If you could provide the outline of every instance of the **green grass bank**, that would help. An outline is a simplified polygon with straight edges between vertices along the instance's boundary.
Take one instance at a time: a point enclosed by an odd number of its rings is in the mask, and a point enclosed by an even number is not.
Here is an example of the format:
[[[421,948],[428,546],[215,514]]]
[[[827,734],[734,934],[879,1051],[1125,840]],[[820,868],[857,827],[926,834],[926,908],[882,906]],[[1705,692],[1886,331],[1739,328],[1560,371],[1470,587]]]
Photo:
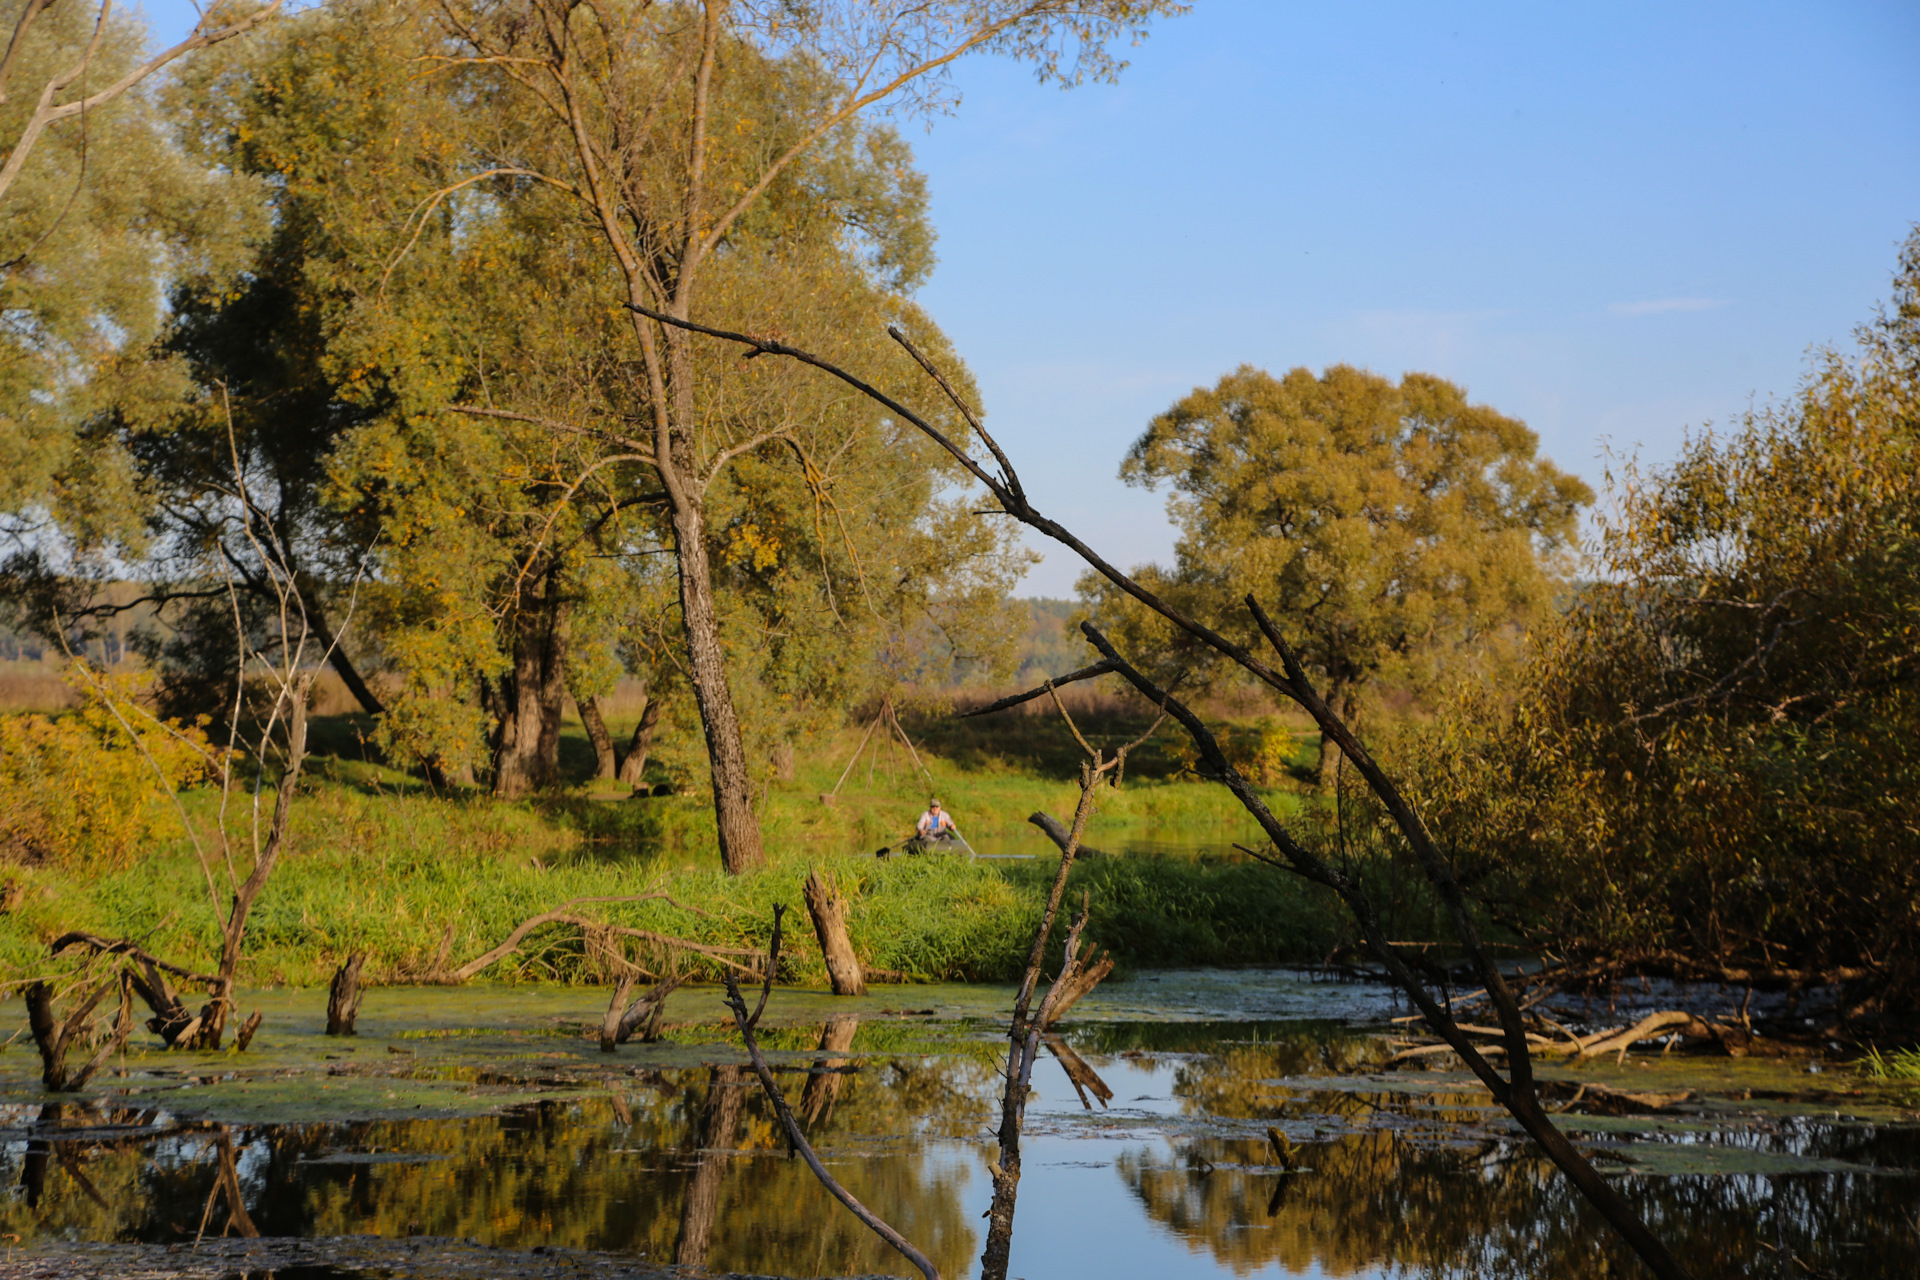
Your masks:
[[[366,951],[369,975],[384,983],[424,979],[440,961],[455,967],[496,945],[522,920],[575,899],[665,893],[649,902],[580,904],[577,915],[712,946],[764,947],[776,901],[791,905],[788,977],[822,983],[825,973],[801,904],[801,884],[815,865],[831,871],[849,902],[853,942],[867,964],[931,980],[1000,980],[1017,974],[1058,858],[974,861],[952,856],[876,859],[872,851],[909,835],[930,783],[901,752],[857,765],[831,802],[825,802],[860,736],[849,730],[796,761],[792,779],[771,782],[760,802],[768,867],[737,879],[719,871],[710,801],[700,794],[633,798],[581,784],[525,801],[499,801],[480,793],[437,794],[416,778],[349,755],[350,725],[333,724],[315,738],[337,752],[314,756],[302,785],[286,851],[251,919],[243,978],[253,985],[320,985],[351,951]],[[1178,760],[1147,750],[1120,789],[1103,789],[1087,842],[1097,848],[1207,844],[1208,854],[1090,857],[1075,868],[1072,895],[1091,894],[1091,937],[1128,966],[1229,965],[1319,960],[1340,940],[1340,913],[1301,883],[1228,850],[1258,834],[1224,788],[1178,776]],[[48,972],[47,941],[70,928],[132,938],[180,964],[210,965],[218,947],[205,877],[174,820],[128,866],[94,875],[53,861],[8,868],[21,893],[0,924],[0,971],[13,980]],[[1071,754],[1037,749],[1049,736],[1023,719],[1011,727],[929,734],[921,753],[932,782],[973,841],[991,849],[1047,849],[1025,819],[1038,808],[1068,820],[1077,796]],[[613,970],[609,957],[577,927],[549,925],[483,975],[494,980],[599,981]],[[628,938],[626,956],[656,973],[680,966],[715,972],[697,953]],[[218,796],[202,790],[184,797],[194,817],[209,820]],[[233,797],[228,827],[243,844],[247,796]],[[1270,801],[1283,814],[1303,803],[1297,792],[1277,787]],[[1118,742],[1128,724],[1090,725]],[[567,744],[570,763],[586,748],[582,741]]]

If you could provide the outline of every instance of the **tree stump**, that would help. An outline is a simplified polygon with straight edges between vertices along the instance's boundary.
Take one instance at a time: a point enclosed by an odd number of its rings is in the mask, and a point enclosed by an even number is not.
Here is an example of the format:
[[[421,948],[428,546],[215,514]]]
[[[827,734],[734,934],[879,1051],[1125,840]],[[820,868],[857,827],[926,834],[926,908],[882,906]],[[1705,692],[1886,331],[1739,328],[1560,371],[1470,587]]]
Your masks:
[[[834,995],[861,996],[867,993],[861,964],[850,942],[846,924],[846,903],[815,868],[810,874],[804,888],[804,899],[822,950]]]
[[[360,976],[365,957],[363,952],[355,952],[332,978],[328,1007],[326,1035],[335,1036],[357,1036],[355,1024],[361,997]]]
[[[667,998],[684,981],[684,977],[675,974],[658,984],[629,1006],[628,1002],[635,983],[631,976],[624,976],[619,981],[601,1028],[600,1047],[603,1052],[614,1052],[619,1044],[626,1043],[638,1031],[643,1042],[657,1041]]]

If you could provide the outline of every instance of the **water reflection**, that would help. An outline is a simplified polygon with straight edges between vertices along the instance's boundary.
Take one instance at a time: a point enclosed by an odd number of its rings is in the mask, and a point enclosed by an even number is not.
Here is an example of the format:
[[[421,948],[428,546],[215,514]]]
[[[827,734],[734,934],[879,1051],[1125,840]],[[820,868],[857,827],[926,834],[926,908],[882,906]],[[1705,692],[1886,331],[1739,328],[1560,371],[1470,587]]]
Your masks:
[[[1277,1274],[1578,1277],[1635,1272],[1566,1183],[1518,1142],[1484,1095],[1446,1081],[1368,1075],[1385,1053],[1376,1040],[1325,1023],[1092,1025],[1054,1043],[1042,1068],[1014,1271],[1032,1276]],[[637,1070],[605,1086],[475,1119],[234,1126],[175,1123],[159,1112],[52,1104],[0,1113],[7,1130],[0,1235],[173,1243],[223,1231],[312,1236],[460,1236],[499,1246],[592,1249],[713,1270],[812,1276],[903,1272],[900,1261],[833,1205],[802,1165],[786,1157],[771,1110],[745,1069],[727,1062],[698,1069]],[[1584,1120],[1583,1140],[1700,1274],[1912,1276],[1920,1242],[1919,1125],[1806,1116],[1739,1116],[1710,1108],[1678,1116]],[[951,1278],[972,1273],[999,1046],[984,1037],[972,1049],[928,1057],[864,1053],[859,1022],[837,1017],[796,1036],[788,1089],[816,1144],[848,1188],[916,1240]],[[1286,1174],[1275,1163],[1267,1129],[1287,1135],[1304,1169]],[[1708,1153],[1736,1171],[1707,1177],[1684,1162]]]

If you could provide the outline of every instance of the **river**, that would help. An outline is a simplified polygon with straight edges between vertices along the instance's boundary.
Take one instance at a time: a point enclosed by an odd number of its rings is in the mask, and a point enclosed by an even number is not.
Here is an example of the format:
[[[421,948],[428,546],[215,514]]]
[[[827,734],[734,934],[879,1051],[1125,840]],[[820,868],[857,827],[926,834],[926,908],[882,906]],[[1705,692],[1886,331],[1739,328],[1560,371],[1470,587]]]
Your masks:
[[[571,1274],[628,1274],[666,1264],[778,1276],[913,1275],[789,1158],[712,987],[680,991],[667,1008],[667,1042],[600,1053],[593,1039],[606,993],[595,988],[476,987],[372,990],[353,1040],[324,1037],[324,992],[266,991],[248,997],[268,1018],[249,1054],[131,1053],[78,1100],[48,1105],[24,1040],[0,1056],[0,1234],[10,1245],[0,1275],[223,1274],[214,1263],[241,1233],[342,1243],[293,1269],[302,1276],[535,1274],[564,1260]],[[1387,988],[1287,971],[1146,972],[1108,984],[1076,1008],[1037,1070],[1011,1273],[1023,1277],[1464,1276],[1586,1277],[1635,1273],[1634,1264],[1468,1076],[1445,1068],[1384,1070],[1401,1008]],[[1585,1066],[1578,1078],[1616,1092],[1572,1104],[1561,1119],[1700,1275],[1896,1277],[1920,1275],[1920,1097],[1862,1080],[1842,1063],[1674,1056]],[[973,1275],[982,1242],[1007,988],[911,985],[852,1001],[785,989],[773,993],[766,1036],[790,1099],[837,1177],[929,1253],[949,1280]],[[1284,1135],[1304,1167],[1282,1171],[1268,1130]]]

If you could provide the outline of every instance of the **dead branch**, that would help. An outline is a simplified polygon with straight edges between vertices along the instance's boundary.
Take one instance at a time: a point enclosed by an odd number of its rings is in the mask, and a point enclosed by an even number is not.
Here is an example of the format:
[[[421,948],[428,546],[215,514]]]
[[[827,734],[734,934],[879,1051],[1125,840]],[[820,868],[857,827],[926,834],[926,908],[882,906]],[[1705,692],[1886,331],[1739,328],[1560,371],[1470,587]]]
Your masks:
[[[1292,837],[1228,762],[1205,724],[1129,665],[1089,622],[1080,628],[1107,662],[1140,692],[1180,721],[1212,770],[1262,826],[1284,863],[1292,870],[1335,891],[1349,907],[1368,946],[1419,1009],[1480,1080],[1661,1280],[1688,1280],[1688,1274],[1633,1208],[1551,1121],[1538,1099],[1521,1011],[1502,970],[1483,941],[1450,865],[1408,802],[1347,725],[1314,688],[1296,654],[1253,597],[1245,600],[1250,614],[1280,658],[1284,672],[1274,670],[1252,652],[1185,614],[1104,560],[1092,548],[1032,506],[1003,452],[992,449],[1005,474],[993,476],[959,445],[899,401],[830,362],[782,342],[703,325],[635,306],[635,310],[662,324],[748,346],[756,354],[778,355],[808,364],[844,382],[913,426],[942,448],[992,493],[1004,512],[1071,549],[1120,590],[1300,705],[1361,773],[1412,850],[1484,984],[1504,1034],[1509,1073],[1503,1077],[1455,1024],[1450,1014],[1388,943],[1374,904],[1362,886],[1306,849]],[[999,1280],[1005,1274],[1005,1245],[1012,1223],[999,1221],[1001,1169],[995,1166],[996,1198],[982,1280]]]
[[[664,893],[603,897],[581,897],[568,900],[557,909],[530,917],[522,922],[497,946],[457,969],[435,978],[442,985],[457,985],[467,981],[516,950],[529,934],[546,924],[563,923],[586,929],[599,929],[618,936],[631,937],[705,955],[717,962],[757,978],[760,974],[751,967],[728,958],[734,956],[759,956],[758,950],[709,945],[641,929],[610,925],[571,914],[569,909],[582,903],[635,902],[670,898]]]
[[[784,906],[776,905],[773,931],[767,955],[764,985],[756,1008],[750,1016],[732,973],[724,976],[727,993],[726,1002],[740,1031],[755,1071],[787,1135],[792,1151],[798,1153],[821,1184],[865,1225],[914,1265],[927,1280],[940,1280],[939,1272],[930,1259],[896,1230],[852,1196],[823,1165],[793,1115],[755,1038],[754,1031],[767,1002],[778,963]]]
[[[82,1089],[124,1043],[131,1028],[128,974],[124,970],[117,972],[61,1020],[55,1013],[53,989],[44,981],[34,983],[25,992],[30,1030],[43,1062],[43,1086],[49,1093],[73,1092]],[[88,1024],[94,1010],[116,987],[121,995],[113,1031],[79,1070],[69,1073],[66,1061],[74,1040]]]
[[[1013,707],[1044,696],[1048,696],[1052,688],[1110,673],[1114,669],[1107,662],[1102,661],[1048,681],[1046,685],[1000,699],[988,705],[960,713],[959,718],[968,718],[986,715]]]
[[[57,957],[73,946],[85,946],[97,955],[126,955],[143,965],[174,975],[194,984],[209,984],[219,981],[215,975],[197,973],[153,956],[130,939],[107,939],[87,932],[73,931],[56,938],[49,948],[50,956]]]

